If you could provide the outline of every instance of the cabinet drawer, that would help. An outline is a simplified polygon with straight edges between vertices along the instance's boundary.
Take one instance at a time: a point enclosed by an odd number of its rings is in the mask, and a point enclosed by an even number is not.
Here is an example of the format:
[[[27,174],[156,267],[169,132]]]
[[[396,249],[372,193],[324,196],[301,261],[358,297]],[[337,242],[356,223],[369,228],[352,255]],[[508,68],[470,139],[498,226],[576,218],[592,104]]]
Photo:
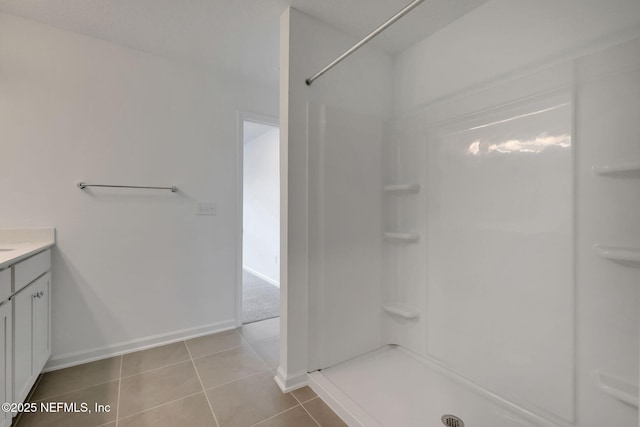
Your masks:
[[[0,303],[6,300],[11,294],[11,268],[7,268],[0,271]]]
[[[17,292],[50,269],[51,259],[50,250],[46,250],[18,263],[14,266],[15,272],[15,279],[13,293]]]

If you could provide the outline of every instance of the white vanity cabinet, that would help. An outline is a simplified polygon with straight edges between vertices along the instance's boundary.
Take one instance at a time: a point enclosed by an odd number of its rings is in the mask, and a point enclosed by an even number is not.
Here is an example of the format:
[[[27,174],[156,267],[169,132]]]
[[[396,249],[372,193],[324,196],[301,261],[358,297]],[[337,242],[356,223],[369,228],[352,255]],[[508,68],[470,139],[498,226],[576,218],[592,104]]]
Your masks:
[[[24,402],[51,354],[51,249],[55,244],[55,228],[31,228],[29,229],[0,229],[0,402],[20,404]],[[12,419],[17,413],[0,411],[0,427],[10,427]]]
[[[50,294],[51,284],[50,263],[50,251],[46,250],[14,265],[14,287],[11,299],[11,306],[13,313],[13,328],[12,401],[18,403],[23,402],[51,354],[50,335]]]
[[[50,355],[50,338],[49,334],[50,324],[50,273],[46,273],[13,296],[14,332],[13,342],[14,346],[13,377],[14,402],[21,402],[25,400],[30,390],[44,366]]]
[[[10,301],[6,301],[0,305],[0,397],[1,403],[8,402],[12,402],[12,344],[12,307]],[[10,427],[12,420],[12,413],[2,411],[0,414],[0,427]]]
[[[12,321],[12,305],[8,298],[9,298],[11,290],[11,268],[0,270],[0,369],[0,403],[12,401]],[[0,412],[0,427],[10,427],[12,419],[12,414],[8,412]]]

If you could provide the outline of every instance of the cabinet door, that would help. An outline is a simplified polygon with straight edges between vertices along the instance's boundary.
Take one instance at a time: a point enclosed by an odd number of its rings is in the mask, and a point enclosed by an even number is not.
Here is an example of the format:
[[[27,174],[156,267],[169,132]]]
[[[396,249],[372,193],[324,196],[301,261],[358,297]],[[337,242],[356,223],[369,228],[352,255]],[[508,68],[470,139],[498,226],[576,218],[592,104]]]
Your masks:
[[[34,283],[34,295],[32,307],[32,331],[33,335],[32,348],[32,363],[33,361],[32,371],[35,375],[39,375],[47,361],[51,353],[50,340],[50,303],[51,273],[47,274]]]
[[[50,272],[39,278],[12,297],[13,305],[13,396],[14,402],[23,402],[46,362],[50,354],[50,339],[49,328],[50,322],[49,309]]]
[[[22,402],[26,397],[29,391],[32,377],[32,305],[34,298],[33,284],[31,284],[12,297],[13,313],[13,398],[15,402]]]
[[[7,301],[0,306],[0,402],[12,402],[12,320],[11,302]],[[10,427],[12,420],[12,414],[9,412],[0,412],[0,427]]]

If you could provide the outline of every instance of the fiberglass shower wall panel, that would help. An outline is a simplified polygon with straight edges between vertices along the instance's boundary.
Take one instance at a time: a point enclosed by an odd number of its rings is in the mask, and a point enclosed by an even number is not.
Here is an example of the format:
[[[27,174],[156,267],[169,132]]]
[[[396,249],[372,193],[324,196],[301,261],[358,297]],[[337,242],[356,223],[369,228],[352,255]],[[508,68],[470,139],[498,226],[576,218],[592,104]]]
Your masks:
[[[571,93],[561,92],[464,116],[430,128],[428,132],[428,241],[427,352],[451,370],[499,396],[527,408],[568,421],[574,420],[574,338],[573,209],[572,111]]]
[[[384,305],[408,310],[414,317],[408,318],[389,311],[383,311],[383,343],[400,345],[419,354],[424,354],[426,350],[426,288],[424,284],[426,280],[426,243],[428,239],[426,225],[426,200],[425,183],[426,137],[423,123],[417,120],[404,118],[397,121],[390,139],[394,149],[385,151],[383,155],[384,168],[394,172],[385,176],[385,185],[412,186],[411,190],[384,191],[383,204],[385,231],[411,233],[416,233],[418,237],[416,241],[408,242],[396,241],[389,239],[383,240],[383,291]]]
[[[640,272],[639,264],[618,262],[598,256],[594,245],[640,249],[640,38],[580,59],[575,63],[579,81],[576,98],[576,127],[579,140],[576,170],[578,174],[577,214],[577,259],[578,299],[581,303],[578,308],[578,382],[579,386],[578,403],[579,426],[591,427],[613,425],[636,426],[638,422],[637,396],[638,390],[638,328]],[[627,172],[617,175],[597,175],[591,168],[604,167],[631,167]],[[634,407],[613,396],[617,391],[636,401]],[[614,387],[604,390],[607,382]]]
[[[310,341],[310,356],[319,367],[327,367],[375,349],[380,345],[381,301],[381,156],[384,122],[378,118],[322,104],[308,103],[309,183],[309,299],[309,316],[318,334]]]
[[[381,325],[380,255],[381,251],[381,141],[384,123],[390,120],[393,101],[393,56],[369,44],[309,86],[304,81],[359,40],[293,8],[289,8],[282,16],[281,49],[281,108],[283,157],[281,166],[285,174],[283,198],[283,249],[287,253],[281,258],[285,271],[282,281],[283,304],[281,366],[279,374],[301,378],[306,373],[374,349],[380,345]]]

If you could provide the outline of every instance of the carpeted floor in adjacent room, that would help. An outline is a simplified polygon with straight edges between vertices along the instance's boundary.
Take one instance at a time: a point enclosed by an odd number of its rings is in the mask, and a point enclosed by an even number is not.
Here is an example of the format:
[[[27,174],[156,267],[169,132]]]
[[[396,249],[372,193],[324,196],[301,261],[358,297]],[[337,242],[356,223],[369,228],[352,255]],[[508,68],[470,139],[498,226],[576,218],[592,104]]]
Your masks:
[[[243,323],[245,324],[280,316],[280,289],[260,278],[244,270],[243,271]]]

